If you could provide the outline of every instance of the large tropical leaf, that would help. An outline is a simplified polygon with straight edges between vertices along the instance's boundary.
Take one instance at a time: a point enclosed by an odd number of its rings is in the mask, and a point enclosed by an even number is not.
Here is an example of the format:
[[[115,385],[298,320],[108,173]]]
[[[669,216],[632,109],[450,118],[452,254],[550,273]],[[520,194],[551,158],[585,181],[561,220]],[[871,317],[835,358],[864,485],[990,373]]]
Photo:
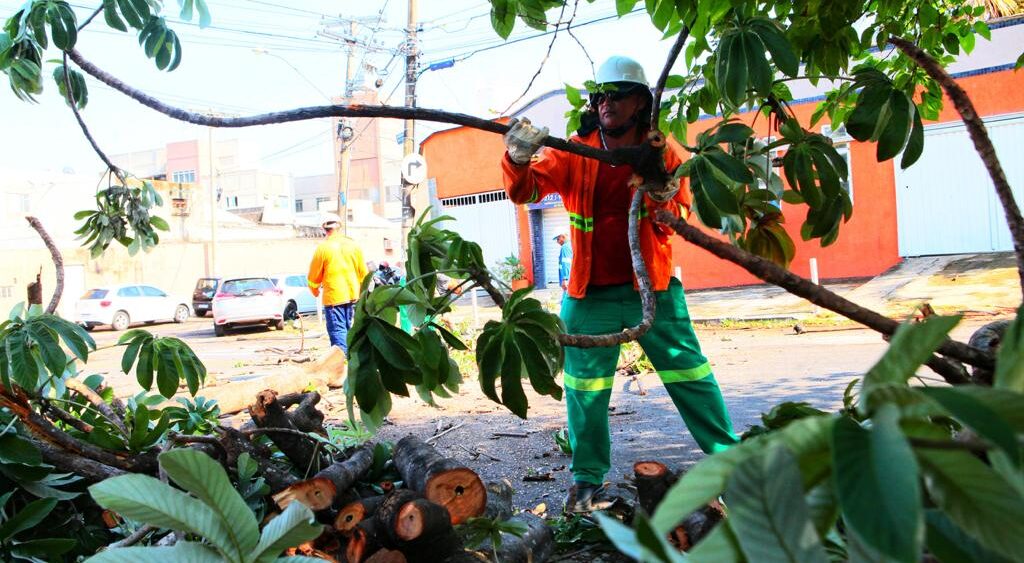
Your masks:
[[[833,454],[836,488],[842,511],[844,522],[866,543],[881,553],[898,561],[913,562],[918,560],[924,531],[918,480],[918,467],[909,444],[899,426],[899,412],[896,406],[888,405],[881,408],[872,420],[874,426],[869,430],[862,428],[852,419],[844,417],[837,420],[833,430]]]
[[[1003,389],[1007,389],[1024,393],[1024,305],[1018,308],[1016,319],[1006,327],[1002,338],[998,354],[996,368],[994,376],[993,387]]]
[[[283,550],[317,538],[323,532],[323,526],[318,524],[311,510],[301,503],[293,502],[279,515],[273,518],[264,528],[258,544],[246,558],[246,562],[259,563],[269,563],[276,560]]]
[[[750,560],[761,560],[803,562],[817,562],[825,559],[825,551],[810,519],[804,496],[799,468],[792,454],[783,445],[773,445],[762,452],[741,462],[729,478],[726,496],[729,500],[729,525],[735,532],[744,552]]]
[[[133,547],[109,549],[101,552],[88,559],[84,563],[177,563],[181,562],[196,563],[223,563],[224,559],[208,546],[194,542],[179,541],[173,547]]]

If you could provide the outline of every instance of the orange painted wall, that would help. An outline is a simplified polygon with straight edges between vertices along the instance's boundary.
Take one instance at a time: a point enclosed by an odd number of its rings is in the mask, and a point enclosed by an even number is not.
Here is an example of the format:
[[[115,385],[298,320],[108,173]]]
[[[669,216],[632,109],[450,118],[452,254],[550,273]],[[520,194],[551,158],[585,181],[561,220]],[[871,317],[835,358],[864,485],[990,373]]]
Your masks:
[[[839,238],[833,245],[823,249],[816,241],[804,242],[798,234],[807,209],[783,203],[788,231],[796,244],[796,256],[791,266],[792,271],[806,277],[810,274],[809,260],[816,257],[821,280],[874,276],[899,263],[895,190],[895,167],[899,158],[881,163],[876,162],[874,144],[850,142],[851,178],[854,197],[854,213],[850,221],[842,225]],[[423,142],[422,151],[436,180],[438,197],[443,198],[492,191],[503,187],[499,163],[505,149],[499,135],[469,128],[458,128],[436,133]],[[761,281],[740,268],[682,240],[674,238],[673,263],[681,268],[684,286],[691,289],[757,284]],[[1024,74],[1007,70],[958,79],[981,115],[985,116],[1024,111]],[[528,271],[532,273],[532,252],[528,216],[524,206],[519,206],[517,217],[520,235],[520,257]],[[798,118],[806,127],[817,105],[816,101],[792,106]],[[767,124],[763,116],[753,123],[756,113],[745,113],[740,118],[753,126],[759,137],[768,136]],[[718,119],[708,119],[691,125],[689,132],[691,143],[697,134],[715,124]],[[958,121],[959,117],[948,98],[938,122]]]

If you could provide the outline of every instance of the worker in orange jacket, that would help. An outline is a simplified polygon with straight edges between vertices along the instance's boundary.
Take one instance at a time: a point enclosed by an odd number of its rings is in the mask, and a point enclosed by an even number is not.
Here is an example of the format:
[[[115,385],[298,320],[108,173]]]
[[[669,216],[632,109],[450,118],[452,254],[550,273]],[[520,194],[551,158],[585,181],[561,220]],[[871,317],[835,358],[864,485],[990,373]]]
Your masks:
[[[569,215],[573,256],[567,292],[562,299],[561,316],[570,334],[614,334],[639,323],[643,314],[627,238],[630,201],[635,190],[629,182],[633,172],[631,165],[614,165],[562,151],[540,148],[548,128],[537,128],[525,119],[514,121],[505,137],[507,152],[502,163],[506,191],[516,204],[536,202],[549,194],[558,193]],[[704,357],[690,320],[681,283],[671,275],[672,257],[669,229],[653,221],[654,212],[660,208],[685,217],[691,204],[690,192],[675,182],[656,192],[648,192],[640,214],[639,244],[656,298],[656,315],[651,329],[639,339],[677,409],[700,448],[707,453],[723,450],[738,441],[708,360]],[[564,504],[566,512],[587,512],[604,507],[603,480],[610,468],[610,442],[608,409],[620,346],[589,348],[566,347],[564,381],[574,483]],[[579,132],[569,140],[605,150],[640,145],[647,135],[654,100],[641,66],[632,59],[615,55],[599,67],[595,81],[603,87],[591,93],[588,113],[584,114]],[[665,170],[673,172],[682,162],[672,148],[664,151]]]
[[[322,226],[328,238],[318,245],[311,261],[307,278],[309,287],[314,296],[322,296],[327,331],[331,344],[340,348],[347,354],[347,334],[353,319],[354,303],[358,297],[362,280],[368,275],[367,267],[360,247],[350,238],[340,232],[340,217],[330,214],[323,221]]]

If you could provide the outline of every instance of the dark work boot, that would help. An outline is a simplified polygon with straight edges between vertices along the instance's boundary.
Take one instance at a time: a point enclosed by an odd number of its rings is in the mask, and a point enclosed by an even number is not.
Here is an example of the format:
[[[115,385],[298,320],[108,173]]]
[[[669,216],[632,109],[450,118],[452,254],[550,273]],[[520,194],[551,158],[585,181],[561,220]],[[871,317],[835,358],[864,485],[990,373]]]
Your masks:
[[[582,482],[576,482],[569,490],[563,509],[563,513],[587,514],[596,511],[607,509],[613,504],[613,501],[605,497],[606,488],[606,484],[600,485]]]

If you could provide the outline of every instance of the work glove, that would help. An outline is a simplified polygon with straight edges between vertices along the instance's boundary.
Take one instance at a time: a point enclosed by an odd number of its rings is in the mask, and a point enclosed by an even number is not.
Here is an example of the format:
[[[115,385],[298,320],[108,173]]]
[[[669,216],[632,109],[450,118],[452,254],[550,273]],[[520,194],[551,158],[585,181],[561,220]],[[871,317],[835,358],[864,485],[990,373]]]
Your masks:
[[[647,194],[648,197],[658,203],[664,203],[672,199],[678,192],[680,188],[680,180],[677,178],[671,178],[663,186],[656,186],[648,189]]]
[[[515,163],[521,165],[529,163],[532,156],[538,152],[542,145],[542,141],[548,136],[549,129],[545,127],[539,128],[533,126],[528,118],[524,118],[520,120],[513,118],[510,122],[510,130],[504,134],[504,140],[510,159]]]

